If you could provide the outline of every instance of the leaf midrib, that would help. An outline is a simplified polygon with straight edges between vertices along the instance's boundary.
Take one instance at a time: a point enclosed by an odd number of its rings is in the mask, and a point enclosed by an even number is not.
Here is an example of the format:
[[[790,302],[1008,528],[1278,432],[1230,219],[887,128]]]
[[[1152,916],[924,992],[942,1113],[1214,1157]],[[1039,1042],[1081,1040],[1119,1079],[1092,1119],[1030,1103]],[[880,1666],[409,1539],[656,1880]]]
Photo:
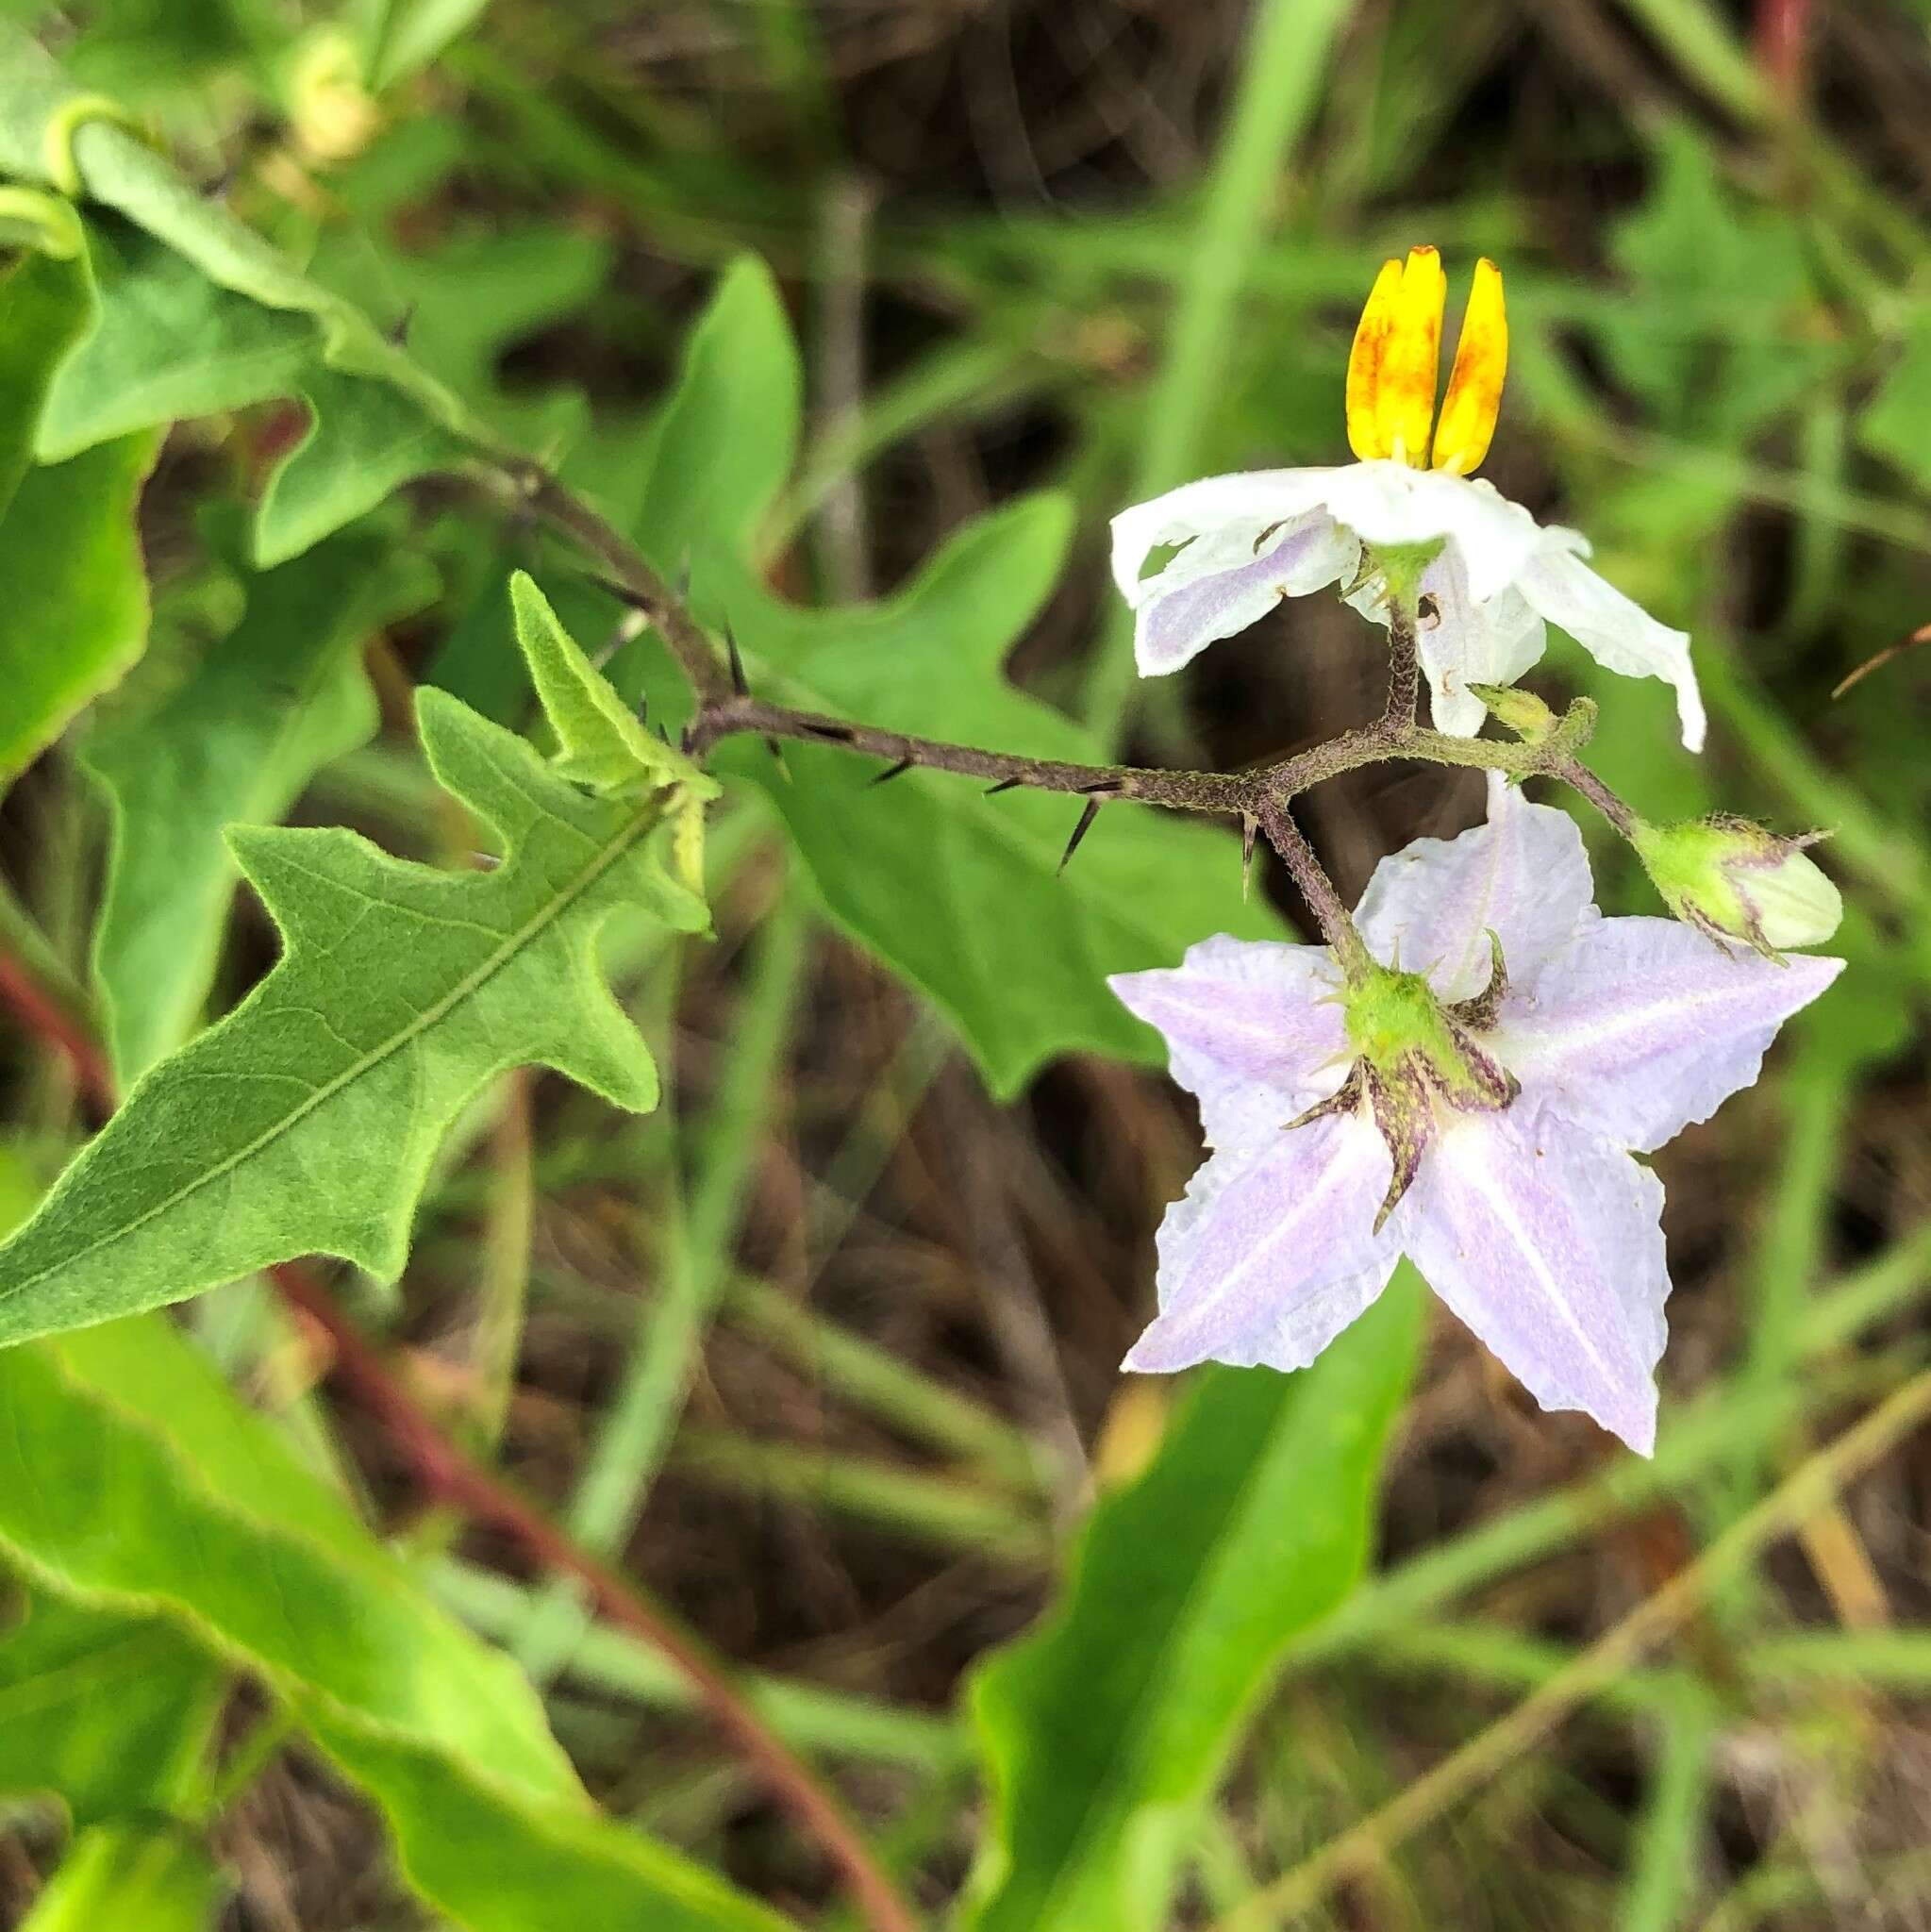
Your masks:
[[[0,1291],[0,1301],[12,1300],[58,1274],[82,1266],[105,1249],[134,1237],[147,1224],[244,1165],[355,1082],[432,1028],[479,990],[604,875],[654,824],[660,815],[647,806],[624,825],[568,885],[546,900],[538,913],[509,935],[479,966],[377,1049],[365,1054],[252,1141],[119,1227]],[[295,960],[291,942],[275,973]]]

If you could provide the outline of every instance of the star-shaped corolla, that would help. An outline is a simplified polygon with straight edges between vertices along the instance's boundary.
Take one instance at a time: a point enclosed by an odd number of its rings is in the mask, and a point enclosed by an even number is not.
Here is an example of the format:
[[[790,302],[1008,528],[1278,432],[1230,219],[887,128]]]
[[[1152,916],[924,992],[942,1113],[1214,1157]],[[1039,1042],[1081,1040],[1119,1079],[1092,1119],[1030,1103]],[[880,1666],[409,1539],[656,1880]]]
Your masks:
[[[1440,545],[1422,577],[1418,651],[1438,728],[1465,737],[1479,731],[1485,709],[1468,685],[1513,683],[1543,655],[1546,623],[1562,627],[1611,672],[1664,679],[1674,688],[1684,744],[1700,750],[1706,724],[1685,634],[1660,624],[1589,567],[1590,543],[1574,529],[1547,525],[1471,474],[1486,454],[1496,420],[1507,359],[1507,327],[1500,273],[1486,259],[1479,263],[1440,419],[1434,409],[1445,283],[1433,248],[1387,263],[1364,311],[1348,369],[1346,417],[1355,464],[1246,473],[1206,478],[1124,511],[1112,521],[1114,577],[1136,616],[1136,658],[1142,676],[1176,672],[1210,642],[1247,628],[1282,600],[1338,585],[1363,615],[1386,623],[1385,591],[1372,572],[1374,552]],[[1372,568],[1361,582],[1364,546]]]
[[[1290,1371],[1306,1366],[1375,1299],[1405,1253],[1443,1300],[1547,1409],[1580,1408],[1644,1455],[1653,1449],[1667,1277],[1658,1180],[1638,1160],[1753,1081],[1781,1022],[1822,993],[1842,968],[1838,958],[1735,956],[1673,919],[1601,917],[1580,837],[1572,820],[1490,777],[1489,821],[1451,841],[1422,840],[1380,863],[1357,911],[1357,925],[1376,960],[1422,971],[1443,1011],[1461,1013],[1472,1042],[1517,1083],[1506,1106],[1437,1106],[1413,1179],[1382,1221],[1394,1158],[1367,1104],[1345,1104],[1352,1055],[1338,968],[1328,948],[1213,939],[1192,947],[1179,969],[1120,974],[1109,982],[1126,1006],[1166,1036],[1174,1077],[1197,1096],[1210,1156],[1157,1235],[1159,1314],[1126,1359],[1129,1369],[1171,1372],[1207,1359]],[[1290,1124],[1339,1094],[1344,1104]]]

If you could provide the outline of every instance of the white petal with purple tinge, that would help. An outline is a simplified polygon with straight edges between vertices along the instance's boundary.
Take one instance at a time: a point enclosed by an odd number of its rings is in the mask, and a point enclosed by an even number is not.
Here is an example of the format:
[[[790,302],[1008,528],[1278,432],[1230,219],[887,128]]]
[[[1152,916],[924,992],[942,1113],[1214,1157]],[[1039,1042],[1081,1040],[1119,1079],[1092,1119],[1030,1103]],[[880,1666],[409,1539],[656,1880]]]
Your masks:
[[[1426,974],[1437,995],[1449,1001],[1472,997],[1487,988],[1492,968],[1489,931],[1499,937],[1510,978],[1531,972],[1570,940],[1580,925],[1596,922],[1591,876],[1579,832],[1566,812],[1531,804],[1497,774],[1490,774],[1488,821],[1450,841],[1419,840],[1379,862],[1357,908],[1357,924],[1376,959]]]
[[[1390,1224],[1433,1290],[1547,1409],[1582,1409],[1642,1455],[1654,1451],[1656,1404],[1654,1371],[1667,1338],[1663,1308],[1669,1287],[1660,1218],[1664,1191],[1656,1177],[1623,1151],[1548,1112],[1536,1117],[1519,1104],[1501,1113],[1464,1115],[1437,1138]]]
[[[1707,1119],[1730,1094],[1756,1082],[1764,1054],[1784,1021],[1822,993],[1843,968],[1839,959],[1799,955],[1782,965],[1753,954],[1730,954],[1697,931],[1673,920],[1631,917],[1594,922],[1532,972],[1513,979],[1493,1050],[1523,1084],[1523,1102],[1551,1108],[1625,1147],[1652,1151],[1690,1124]]]
[[[1594,572],[1569,549],[1552,547],[1539,551],[1515,578],[1523,597],[1541,617],[1567,631],[1606,668],[1623,675],[1656,677],[1670,683],[1675,691],[1682,742],[1692,753],[1703,749],[1706,727],[1706,714],[1690,658],[1689,634],[1662,625]]]
[[[1340,977],[1327,948],[1236,940],[1222,935],[1190,947],[1179,968],[1117,974],[1107,982],[1125,1007],[1166,1036],[1173,1078],[1197,1097],[1207,1143],[1223,1148],[1277,1134],[1286,1123],[1335,1091],[1345,1074],[1346,1041],[1337,995]]]
[[[1318,509],[1250,537],[1245,529],[1213,532],[1191,541],[1151,583],[1155,591],[1138,602],[1135,637],[1136,663],[1141,675],[1164,675],[1180,669],[1209,643],[1246,629],[1285,597],[1305,595],[1356,574],[1360,545]]]
[[[1195,1175],[1185,1198],[1170,1208],[1157,1236],[1159,1314],[1125,1359],[1129,1370],[1170,1372],[1207,1359],[1288,1370],[1307,1366],[1385,1287],[1397,1255],[1391,1241],[1373,1232],[1373,1221],[1391,1174],[1391,1158],[1378,1134],[1358,1113],[1323,1118],[1211,1158]]]

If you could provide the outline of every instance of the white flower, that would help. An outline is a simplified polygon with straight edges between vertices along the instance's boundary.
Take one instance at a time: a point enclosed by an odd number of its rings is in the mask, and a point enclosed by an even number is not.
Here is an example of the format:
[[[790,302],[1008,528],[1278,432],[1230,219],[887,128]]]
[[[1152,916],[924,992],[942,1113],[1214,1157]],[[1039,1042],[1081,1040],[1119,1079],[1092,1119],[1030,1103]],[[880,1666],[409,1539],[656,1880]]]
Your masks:
[[[1423,578],[1419,653],[1439,729],[1473,737],[1486,715],[1468,683],[1510,684],[1541,657],[1547,622],[1565,629],[1609,671],[1662,678],[1674,688],[1684,744],[1700,750],[1706,723],[1684,633],[1661,625],[1587,566],[1590,545],[1576,530],[1538,525],[1529,512],[1470,474],[1485,455],[1496,418],[1507,350],[1500,272],[1480,262],[1439,422],[1433,412],[1445,283],[1434,249],[1415,249],[1404,265],[1386,263],[1364,312],[1348,369],[1347,417],[1350,442],[1360,460],[1348,466],[1262,471],[1206,478],[1124,511],[1112,521],[1114,578],[1136,615],[1136,658],[1142,676],[1176,672],[1210,642],[1246,628],[1280,601],[1340,583],[1362,614],[1386,622],[1376,581],[1355,589],[1366,550],[1440,543]],[[1174,552],[1147,575],[1159,551]]]
[[[1530,804],[1491,774],[1489,822],[1452,841],[1420,840],[1378,866],[1356,915],[1365,942],[1386,970],[1398,958],[1425,974],[1440,1045],[1432,1062],[1363,1027],[1328,948],[1212,939],[1191,948],[1179,969],[1119,974],[1109,982],[1125,1005],[1167,1038],[1174,1077],[1197,1096],[1211,1155],[1158,1233],[1158,1316],[1126,1359],[1130,1369],[1170,1372],[1205,1359],[1293,1370],[1307,1365],[1377,1297],[1405,1252],[1439,1295],[1548,1409],[1581,1408],[1642,1454],[1652,1449],[1668,1291],[1659,1181],[1631,1155],[1654,1150],[1754,1080],[1780,1023],[1823,991],[1842,967],[1837,958],[1733,957],[1676,920],[1600,916],[1579,833],[1565,813]],[[1378,992],[1414,1002],[1412,974],[1384,970]]]

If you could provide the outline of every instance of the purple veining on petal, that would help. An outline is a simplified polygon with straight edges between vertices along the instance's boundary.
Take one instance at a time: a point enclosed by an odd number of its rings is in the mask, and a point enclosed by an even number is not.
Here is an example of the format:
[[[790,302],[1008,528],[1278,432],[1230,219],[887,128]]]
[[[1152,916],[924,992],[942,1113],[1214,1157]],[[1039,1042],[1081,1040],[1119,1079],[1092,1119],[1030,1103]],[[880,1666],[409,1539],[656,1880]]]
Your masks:
[[[1173,1371],[1207,1359],[1289,1369],[1305,1366],[1380,1293],[1395,1262],[1394,1245],[1373,1226],[1392,1167],[1387,1148],[1359,1114],[1328,1116],[1214,1156],[1196,1174],[1186,1197],[1170,1209],[1158,1236],[1160,1315],[1136,1344],[1124,1366],[1140,1371]]]
[[[1531,974],[1513,975],[1493,1048],[1523,1085],[1523,1100],[1551,1108],[1621,1144],[1642,1152],[1656,1148],[1690,1124],[1707,1119],[1730,1094],[1756,1082],[1765,1052],[1784,1021],[1822,993],[1843,968],[1839,959],[1797,955],[1782,965],[1751,953],[1728,953],[1687,924],[1660,918],[1619,918],[1593,923]]]
[[[1251,941],[1222,936],[1192,946],[1179,968],[1117,974],[1107,982],[1124,1006],[1165,1035],[1173,1077],[1198,1098],[1206,1139],[1215,1148],[1266,1137],[1340,1086],[1347,1046],[1337,995],[1340,976],[1326,947]]]
[[[1754,1078],[1779,1024],[1830,985],[1842,962],[1801,957],[1785,965],[1725,953],[1688,927],[1656,919],[1601,920],[1573,822],[1491,781],[1489,823],[1452,841],[1420,841],[1378,868],[1359,908],[1364,936],[1379,958],[1428,972],[1439,998],[1469,999],[1490,981],[1489,931],[1500,935],[1509,979],[1495,1020],[1467,1019],[1522,1089],[1499,1112],[1459,1111],[1440,1101],[1413,1181],[1377,1238],[1373,1224],[1393,1164],[1386,1142],[1359,1108],[1283,1129],[1278,1123],[1339,1085],[1346,1048],[1326,949],[1212,941],[1191,949],[1181,969],[1123,975],[1113,982],[1123,1000],[1168,1036],[1175,1077],[1197,1092],[1214,1154],[1158,1235],[1160,1314],[1128,1358],[1133,1369],[1174,1370],[1207,1358],[1290,1369],[1307,1363],[1380,1292],[1400,1250],[1546,1407],[1583,1409],[1642,1454],[1653,1447],[1667,1291],[1659,1182],[1624,1149],[1651,1149]]]
[[[1248,628],[1285,596],[1306,594],[1336,580],[1346,567],[1346,550],[1330,519],[1317,509],[1282,524],[1274,541],[1257,557],[1203,575],[1177,573],[1186,579],[1164,591],[1156,576],[1138,615],[1136,656],[1141,675],[1160,675],[1179,669],[1210,642]]]
[[[1496,933],[1511,977],[1532,971],[1569,941],[1579,925],[1596,921],[1590,873],[1579,832],[1566,812],[1530,803],[1496,774],[1490,775],[1488,821],[1450,841],[1418,840],[1378,863],[1357,908],[1357,922],[1373,954],[1386,964],[1398,958],[1404,970],[1426,972],[1438,995],[1450,1001],[1472,997],[1487,986],[1492,963],[1488,932]]]
[[[1664,1304],[1669,1289],[1660,1218],[1661,1184],[1627,1154],[1553,1114],[1535,1115],[1519,1104],[1503,1113],[1463,1116],[1438,1138],[1390,1225],[1399,1227],[1403,1245],[1436,1292],[1547,1409],[1581,1408],[1644,1456],[1654,1449],[1656,1402],[1654,1371],[1666,1341]]]

